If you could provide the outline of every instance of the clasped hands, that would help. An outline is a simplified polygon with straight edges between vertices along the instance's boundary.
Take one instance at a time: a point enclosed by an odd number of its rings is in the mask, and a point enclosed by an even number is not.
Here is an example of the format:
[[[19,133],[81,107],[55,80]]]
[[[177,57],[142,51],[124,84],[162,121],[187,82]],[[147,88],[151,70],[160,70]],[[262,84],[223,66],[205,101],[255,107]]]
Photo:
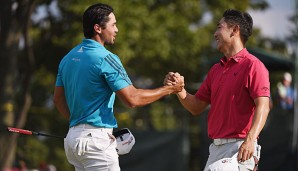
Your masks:
[[[184,88],[185,84],[184,83],[184,77],[182,76],[177,72],[169,72],[165,77],[164,81],[164,85],[167,86],[172,86],[174,89],[175,90],[171,93],[176,93],[181,92]]]

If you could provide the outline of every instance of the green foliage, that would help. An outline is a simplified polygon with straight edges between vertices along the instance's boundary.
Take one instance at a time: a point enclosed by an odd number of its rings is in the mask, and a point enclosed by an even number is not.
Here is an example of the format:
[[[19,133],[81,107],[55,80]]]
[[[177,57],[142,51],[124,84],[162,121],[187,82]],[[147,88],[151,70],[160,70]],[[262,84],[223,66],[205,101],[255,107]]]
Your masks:
[[[250,1],[248,0],[240,0],[242,1],[236,0],[231,0],[227,1],[223,0],[211,0],[206,2],[209,8],[212,12],[212,15],[213,13],[215,19],[218,20],[222,17],[223,11],[227,9],[236,9],[242,11],[246,11],[248,9]]]
[[[34,100],[34,106],[45,107],[46,107],[50,97],[52,97],[53,93],[53,86],[55,83],[56,76],[55,75],[51,73],[43,67],[40,67],[36,72],[32,80],[32,97]]]
[[[42,140],[36,139],[36,137],[21,137],[25,139],[24,143],[20,144],[19,145],[18,152],[20,156],[23,156],[27,159],[25,159],[27,167],[30,168],[38,168],[41,163],[45,161],[47,161],[47,157],[49,153],[50,148],[44,143],[43,142]]]
[[[55,147],[53,144],[53,148],[52,151],[53,153],[50,157],[49,155],[48,161],[52,161],[51,162],[50,164],[54,164],[52,165],[56,166],[57,170],[66,170],[64,171],[70,170],[68,171],[74,170],[73,166],[69,164],[66,158],[64,148],[62,148],[59,146],[55,145]]]
[[[174,109],[171,106],[165,105],[161,102],[156,102],[151,105],[150,116],[150,118],[154,128],[159,131],[170,130],[177,129],[177,124],[178,126],[179,119],[177,119],[174,113]]]
[[[250,2],[250,5],[252,9],[257,10],[266,10],[269,6],[268,2],[265,0],[260,0],[258,1],[254,1],[254,3]]]
[[[118,46],[116,43],[115,52],[125,61],[123,62],[129,61],[126,65],[131,74],[147,76],[160,81],[166,73],[174,69],[181,68],[181,63],[187,59],[191,59],[201,48],[201,46],[208,42],[194,41],[201,37],[195,32],[194,32],[189,29],[189,25],[199,20],[200,15],[199,4],[197,1],[185,1],[185,4],[174,1],[166,1],[167,3],[163,4],[159,4],[151,2],[147,4],[143,2],[129,6],[137,5],[138,7],[123,8],[125,9],[135,9],[133,10],[128,10],[123,14],[118,14],[119,36],[119,42],[127,42],[121,44],[125,47]],[[186,65],[196,65],[191,62]],[[145,65],[147,69],[143,69]],[[182,13],[186,11],[188,13]],[[123,11],[123,9],[118,13]]]

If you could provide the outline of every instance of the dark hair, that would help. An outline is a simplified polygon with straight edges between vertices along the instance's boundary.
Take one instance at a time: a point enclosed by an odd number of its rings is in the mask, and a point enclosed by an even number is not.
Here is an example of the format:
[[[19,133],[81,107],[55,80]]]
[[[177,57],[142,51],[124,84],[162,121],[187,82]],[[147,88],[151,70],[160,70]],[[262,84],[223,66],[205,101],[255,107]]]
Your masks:
[[[109,20],[109,14],[113,12],[113,8],[110,6],[105,4],[97,3],[87,8],[83,15],[83,26],[84,36],[87,38],[91,38],[94,34],[94,25],[97,24],[104,29],[106,26],[106,24]]]
[[[223,15],[224,19],[225,22],[230,26],[238,25],[240,27],[240,31],[241,39],[243,42],[245,44],[252,33],[253,22],[252,18],[249,14],[245,12],[241,12],[237,10],[231,9],[229,9],[225,11]]]

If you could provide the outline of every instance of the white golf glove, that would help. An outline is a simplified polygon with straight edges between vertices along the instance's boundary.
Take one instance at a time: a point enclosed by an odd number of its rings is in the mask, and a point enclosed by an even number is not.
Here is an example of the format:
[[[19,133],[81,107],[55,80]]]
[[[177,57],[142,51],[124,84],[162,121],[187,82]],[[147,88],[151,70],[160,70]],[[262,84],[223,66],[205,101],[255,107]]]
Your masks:
[[[80,138],[76,140],[75,150],[76,148],[78,153],[79,156],[84,155],[87,150],[88,146],[89,138]]]

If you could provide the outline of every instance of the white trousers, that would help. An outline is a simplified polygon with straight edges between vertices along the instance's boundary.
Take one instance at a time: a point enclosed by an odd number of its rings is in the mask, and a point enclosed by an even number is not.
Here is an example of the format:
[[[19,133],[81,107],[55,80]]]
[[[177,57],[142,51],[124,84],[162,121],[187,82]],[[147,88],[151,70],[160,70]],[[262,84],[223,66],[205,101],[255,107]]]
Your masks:
[[[209,147],[209,155],[204,171],[251,171],[253,170],[255,166],[255,162],[253,157],[243,162],[238,162],[237,159],[238,151],[240,147],[243,142],[243,140],[235,140],[237,141],[228,142],[228,141],[225,143],[220,145],[216,145],[216,143],[212,143]],[[253,156],[254,155],[259,161],[260,157],[260,153],[261,147],[256,141],[255,144],[255,148]]]
[[[81,124],[70,128],[66,138],[64,140],[64,146],[67,159],[75,168],[76,171],[120,171],[118,156],[116,149],[116,143],[115,139],[112,134],[113,129],[107,128],[97,128],[90,125],[85,124]]]

